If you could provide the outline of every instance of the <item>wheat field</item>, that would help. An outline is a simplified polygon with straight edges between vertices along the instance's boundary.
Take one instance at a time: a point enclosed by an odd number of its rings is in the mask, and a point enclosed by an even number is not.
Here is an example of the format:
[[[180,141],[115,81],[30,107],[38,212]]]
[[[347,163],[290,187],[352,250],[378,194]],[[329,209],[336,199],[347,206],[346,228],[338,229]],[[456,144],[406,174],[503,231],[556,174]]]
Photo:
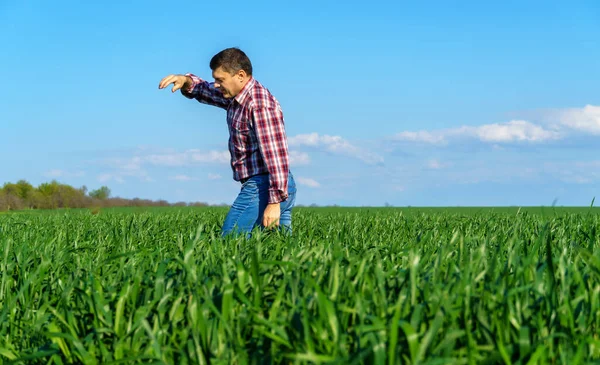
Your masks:
[[[290,237],[271,232],[255,232],[252,238],[219,238],[219,227],[226,212],[225,208],[73,210],[0,214],[0,363],[13,364],[247,364],[270,363],[308,364],[579,364],[600,363],[600,223],[598,209],[421,209],[297,208],[294,213],[294,234]]]

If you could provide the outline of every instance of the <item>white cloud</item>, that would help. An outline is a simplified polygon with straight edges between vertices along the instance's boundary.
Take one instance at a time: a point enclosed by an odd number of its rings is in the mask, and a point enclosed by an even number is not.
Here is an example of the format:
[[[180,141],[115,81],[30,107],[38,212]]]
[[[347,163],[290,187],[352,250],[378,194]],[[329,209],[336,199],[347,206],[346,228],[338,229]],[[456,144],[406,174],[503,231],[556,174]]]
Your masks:
[[[147,153],[145,148],[140,148],[135,156],[126,158],[111,158],[104,161],[109,166],[123,170],[135,171],[141,169],[143,165],[166,166],[174,167],[185,166],[189,166],[201,163],[229,163],[229,151],[212,151],[204,152],[195,149],[191,149],[181,152],[166,151],[162,152]]]
[[[404,131],[397,134],[394,139],[403,141],[418,142],[422,142],[432,144],[445,144],[446,142],[444,136],[444,132],[437,131],[431,132],[422,130],[417,132],[409,131]]]
[[[170,153],[152,154],[145,156],[138,157],[144,162],[158,166],[187,166],[199,163],[228,163],[230,160],[230,155],[228,151],[214,151],[202,152],[199,150],[192,149],[179,153]]]
[[[150,182],[154,180],[148,176],[145,166],[160,166],[175,167],[192,166],[205,163],[229,163],[229,151],[213,151],[203,152],[199,150],[193,149],[186,150],[182,152],[176,152],[172,150],[152,151],[152,149],[144,147],[138,149],[135,156],[124,158],[109,158],[101,162],[114,170],[99,176],[104,181],[120,179],[123,182],[125,177],[135,177],[142,181]],[[179,175],[171,178],[180,181],[187,181],[183,175]]]
[[[191,159],[193,162],[214,163],[230,163],[230,155],[229,151],[211,151],[207,153],[202,153],[198,151],[194,151],[191,155]]]
[[[534,142],[539,142],[559,139],[563,136],[559,131],[545,129],[541,126],[522,120],[514,120],[509,122],[489,124],[478,126],[463,126],[454,128],[430,131],[421,130],[416,132],[406,131],[397,134],[393,139],[401,141],[420,142],[431,144],[447,144],[451,139],[472,138],[485,142],[494,143],[504,143],[521,141]]]
[[[136,156],[131,158],[112,158],[104,160],[104,163],[108,166],[115,169],[119,170],[123,173],[129,175],[134,175],[140,173],[142,170],[142,165],[143,161],[140,157]]]
[[[112,175],[110,174],[103,174],[99,175],[98,178],[97,178],[99,182],[105,182],[109,181],[112,177]]]
[[[289,161],[291,165],[295,165],[297,166],[310,164],[310,159],[309,155],[305,152],[302,152],[291,150],[289,152]]]
[[[105,181],[114,180],[118,182],[124,182],[126,177],[133,177],[137,178],[141,181],[148,182],[155,181],[149,177],[147,171],[142,168],[143,160],[137,156],[132,158],[118,158],[106,160],[106,164],[114,169],[112,171],[99,175],[99,181]]]
[[[137,156],[130,159],[126,159],[122,160],[122,164],[118,165],[119,168],[123,170],[132,171],[137,171],[141,170],[142,159]]]
[[[524,120],[512,120],[508,122],[487,124],[476,126],[462,126],[454,128],[440,129],[435,130],[403,131],[395,135],[392,139],[397,141],[414,142],[436,145],[447,145],[451,140],[468,139],[473,139],[492,144],[498,150],[500,144],[523,142],[538,143],[565,139],[570,131],[575,131],[593,135],[600,135],[600,106],[587,105],[582,108],[576,108],[554,111],[545,115],[543,122],[537,124]]]
[[[317,133],[314,133],[310,134],[305,134],[299,135],[292,137],[289,138],[288,141],[289,146],[300,146],[302,145],[315,146],[319,145],[320,141],[320,137]],[[324,137],[328,137],[330,136],[326,136]]]
[[[487,142],[495,142],[499,143],[504,142],[522,141],[537,142],[551,140],[555,140],[561,138],[561,134],[557,131],[547,130],[542,127],[523,120],[514,120],[507,123],[497,124],[490,124],[472,128],[470,131],[482,141]]]
[[[191,149],[181,152],[176,152],[172,150],[167,150],[145,154],[140,154],[134,157],[126,159],[114,159],[110,160],[112,165],[119,168],[138,169],[145,164],[156,166],[181,167],[190,166],[207,163],[207,164],[216,163],[229,165],[230,159],[230,154],[228,150],[217,151],[215,150],[204,152],[197,149]],[[296,165],[306,165],[310,163],[310,156],[305,152],[291,150],[289,153],[290,162]],[[148,152],[146,148],[139,150]]]
[[[295,177],[295,181],[297,181],[299,185],[302,185],[314,188],[317,188],[321,186],[316,180],[309,178],[299,177]]]
[[[223,177],[219,174],[209,173],[208,176],[209,179],[212,180],[217,180],[222,178]]]
[[[558,118],[561,124],[571,129],[592,134],[593,135],[600,135],[600,106],[587,105],[583,108],[579,109],[566,109],[568,110],[558,112]]]
[[[326,151],[333,153],[347,156],[357,158],[368,164],[378,164],[384,161],[383,157],[375,153],[365,150],[353,145],[349,142],[340,136],[320,135],[317,133],[312,133],[308,134],[303,134],[288,138],[288,146],[306,146],[320,148]]]

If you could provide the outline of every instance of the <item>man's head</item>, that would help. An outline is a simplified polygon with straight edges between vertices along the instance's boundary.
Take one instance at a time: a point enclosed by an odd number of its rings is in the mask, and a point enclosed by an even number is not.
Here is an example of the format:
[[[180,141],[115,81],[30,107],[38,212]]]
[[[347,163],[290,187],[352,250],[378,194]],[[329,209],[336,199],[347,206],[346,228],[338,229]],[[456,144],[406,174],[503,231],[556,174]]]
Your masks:
[[[245,53],[237,48],[228,48],[214,55],[210,62],[210,66],[215,83],[215,87],[221,91],[226,98],[233,98],[239,93],[252,76],[252,65]]]

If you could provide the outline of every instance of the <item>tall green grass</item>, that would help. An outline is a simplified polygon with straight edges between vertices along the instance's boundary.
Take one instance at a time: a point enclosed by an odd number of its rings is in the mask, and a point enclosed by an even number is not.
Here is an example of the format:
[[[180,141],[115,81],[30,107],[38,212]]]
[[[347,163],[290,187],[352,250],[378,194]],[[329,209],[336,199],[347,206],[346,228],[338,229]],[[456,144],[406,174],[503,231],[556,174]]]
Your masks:
[[[168,364],[324,363],[357,364],[584,364],[600,358],[600,217],[588,211],[548,214],[483,212],[469,215],[448,211],[430,211],[412,214],[390,208],[372,211],[297,209],[293,237],[257,233],[252,239],[219,239],[219,225],[225,213],[223,209],[173,209],[156,212],[112,210],[95,215],[83,210],[48,214],[3,214],[0,219],[0,359],[7,364],[118,364],[145,363]]]

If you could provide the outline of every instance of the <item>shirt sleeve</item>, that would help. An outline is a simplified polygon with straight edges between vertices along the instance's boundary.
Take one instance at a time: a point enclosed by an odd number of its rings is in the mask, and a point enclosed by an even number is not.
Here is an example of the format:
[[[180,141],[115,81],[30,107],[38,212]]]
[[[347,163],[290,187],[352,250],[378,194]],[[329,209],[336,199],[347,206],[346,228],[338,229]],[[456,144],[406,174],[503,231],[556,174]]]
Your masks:
[[[289,162],[287,141],[285,131],[283,114],[280,108],[270,107],[257,107],[252,110],[253,126],[263,160],[269,172],[269,194],[268,203],[279,203],[286,200],[288,196],[288,178]]]
[[[231,100],[223,97],[222,93],[215,88],[214,84],[204,80],[195,75],[189,73],[185,75],[192,78],[193,84],[188,89],[180,88],[182,95],[190,99],[194,99],[201,103],[216,106],[225,109],[229,106]]]

